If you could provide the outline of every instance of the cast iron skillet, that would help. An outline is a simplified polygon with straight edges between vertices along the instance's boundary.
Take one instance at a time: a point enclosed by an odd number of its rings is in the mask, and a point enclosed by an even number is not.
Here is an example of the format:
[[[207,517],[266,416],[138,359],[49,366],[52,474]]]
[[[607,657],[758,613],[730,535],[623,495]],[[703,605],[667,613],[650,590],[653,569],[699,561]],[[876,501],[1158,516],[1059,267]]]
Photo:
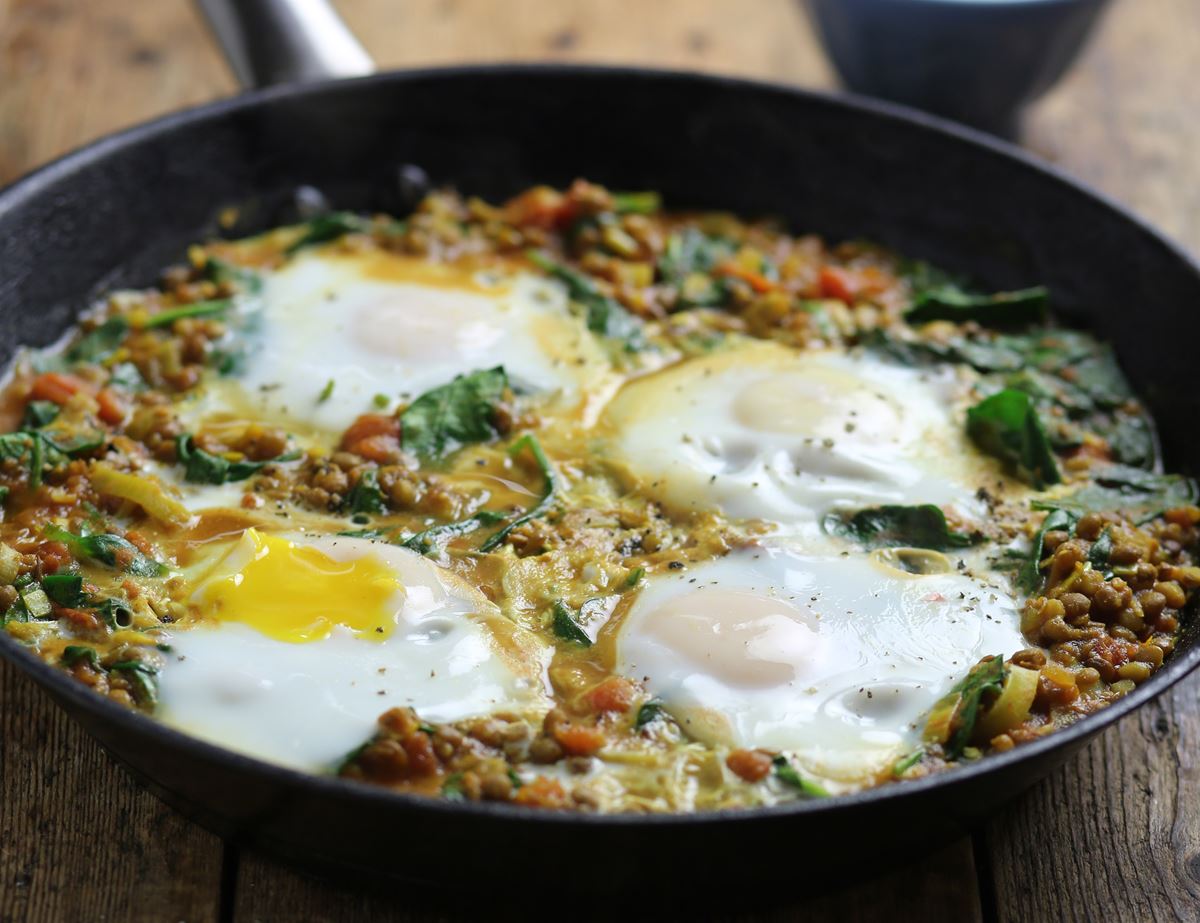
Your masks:
[[[581,175],[619,189],[659,189],[670,206],[720,207],[746,215],[771,214],[835,238],[866,237],[974,276],[997,289],[1046,282],[1061,315],[1114,340],[1125,368],[1158,418],[1170,467],[1200,470],[1200,392],[1193,385],[1194,345],[1200,338],[1200,270],[1192,260],[1131,215],[1013,148],[896,107],[758,83],[678,73],[580,67],[493,66],[408,72],[263,90],[168,117],[97,142],[19,181],[0,195],[0,361],[19,343],[47,344],[59,337],[99,288],[153,282],[160,267],[180,258],[187,243],[215,232],[220,206],[242,204],[245,230],[284,221],[296,186],[314,185],[340,208],[403,211],[414,196],[398,165],[419,163],[435,181],[496,199],[538,182],[562,185]],[[590,894],[648,880],[730,884],[758,879],[807,886],[903,857],[950,838],[1056,767],[1100,730],[1160,694],[1200,663],[1200,632],[1194,619],[1167,665],[1126,699],[1058,734],[953,772],[844,797],[754,811],[678,816],[586,816],[425,799],[282,769],[197,741],[100,698],[0,634],[0,654],[42,686],[117,759],[165,800],[212,830],[328,871],[453,883],[501,881],[540,868],[539,879],[586,886]]]

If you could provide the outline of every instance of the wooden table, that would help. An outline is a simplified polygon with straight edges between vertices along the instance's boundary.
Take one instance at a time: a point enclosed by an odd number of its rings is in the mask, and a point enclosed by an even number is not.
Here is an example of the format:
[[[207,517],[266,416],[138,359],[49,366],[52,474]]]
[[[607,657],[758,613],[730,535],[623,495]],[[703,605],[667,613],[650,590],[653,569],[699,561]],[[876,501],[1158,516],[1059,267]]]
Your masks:
[[[1108,731],[1073,761],[974,834],[924,861],[827,896],[790,894],[784,883],[774,904],[743,915],[747,919],[930,921],[1200,920],[1200,681],[1198,676]],[[0,921],[364,921],[464,918],[442,896],[403,891],[388,899],[321,884],[258,855],[227,846],[143,792],[23,677],[0,665]],[[399,66],[487,60],[540,59],[622,62],[709,70],[825,87],[834,80],[796,3],[783,0],[343,0],[342,11],[382,66]],[[0,182],[97,136],[164,112],[231,93],[234,83],[186,0],[0,0]],[[1073,75],[1030,114],[1028,146],[1133,208],[1195,251],[1200,247],[1200,6],[1197,0],[1118,0]],[[507,916],[528,916],[536,902],[536,886],[517,885]]]

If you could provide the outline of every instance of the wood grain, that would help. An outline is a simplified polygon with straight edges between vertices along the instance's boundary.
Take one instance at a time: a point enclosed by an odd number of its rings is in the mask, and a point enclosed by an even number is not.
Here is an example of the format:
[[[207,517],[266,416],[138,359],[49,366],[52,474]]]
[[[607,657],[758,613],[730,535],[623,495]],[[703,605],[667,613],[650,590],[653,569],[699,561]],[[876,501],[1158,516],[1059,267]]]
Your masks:
[[[789,896],[785,903],[725,915],[728,920],[1012,920],[1200,920],[1200,688],[1199,678],[1111,730],[1062,771],[1009,808],[980,834],[974,853],[965,840],[913,866],[823,897]],[[256,855],[242,855],[227,907],[220,904],[222,846],[141,791],[26,681],[0,665],[0,921],[115,920],[366,921],[495,918],[496,907],[450,907],[445,896],[416,891],[397,900],[323,884]],[[498,60],[578,60],[701,69],[828,88],[834,79],[796,2],[783,0],[343,0],[339,7],[383,67]],[[0,183],[102,134],[164,112],[229,93],[234,84],[187,0],[0,0]],[[1076,71],[1028,115],[1026,144],[1136,210],[1193,249],[1200,250],[1200,97],[1200,5],[1194,0],[1117,0]],[[512,916],[532,916],[533,899],[509,904]]]

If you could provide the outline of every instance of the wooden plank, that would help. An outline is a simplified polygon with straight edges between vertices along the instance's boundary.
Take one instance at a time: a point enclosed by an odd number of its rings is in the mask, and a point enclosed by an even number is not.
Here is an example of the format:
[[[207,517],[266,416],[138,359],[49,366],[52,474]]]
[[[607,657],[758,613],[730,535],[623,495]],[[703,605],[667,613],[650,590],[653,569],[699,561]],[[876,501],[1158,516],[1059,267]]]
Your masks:
[[[663,908],[621,906],[622,919],[701,919],[734,923],[770,923],[801,920],[809,923],[970,923],[981,920],[970,841],[963,839],[916,864],[819,897],[795,896],[783,882],[774,895],[719,893],[711,895],[690,895],[683,891],[666,896],[671,903]],[[309,923],[379,923],[402,920],[406,923],[484,919],[494,921],[542,919],[557,916],[553,897],[542,903],[522,884],[514,888],[515,899],[501,899],[492,894],[471,896],[417,887],[381,889],[378,894],[315,880],[250,852],[242,856],[233,915],[233,923],[286,923],[302,919]],[[613,919],[613,907],[584,905],[571,907],[569,918],[580,923]],[[677,903],[689,899],[705,901],[702,905],[688,908]]]
[[[0,898],[0,921],[101,921],[158,923],[163,920],[216,921],[223,847],[218,839],[187,821],[140,788],[26,678],[6,664],[0,663]]]

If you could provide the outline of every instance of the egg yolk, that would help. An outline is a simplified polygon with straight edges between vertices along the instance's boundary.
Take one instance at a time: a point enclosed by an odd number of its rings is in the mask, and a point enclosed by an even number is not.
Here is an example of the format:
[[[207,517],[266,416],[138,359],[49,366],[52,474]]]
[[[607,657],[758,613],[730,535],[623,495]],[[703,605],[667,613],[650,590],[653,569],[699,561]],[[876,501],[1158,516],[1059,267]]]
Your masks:
[[[337,625],[349,629],[361,638],[383,640],[392,634],[405,597],[403,584],[383,561],[370,555],[342,562],[316,548],[297,544],[287,539],[247,529],[240,544],[226,558],[217,575],[205,584],[196,598],[202,614],[219,620],[242,622],[274,640],[297,643],[326,639]]]

